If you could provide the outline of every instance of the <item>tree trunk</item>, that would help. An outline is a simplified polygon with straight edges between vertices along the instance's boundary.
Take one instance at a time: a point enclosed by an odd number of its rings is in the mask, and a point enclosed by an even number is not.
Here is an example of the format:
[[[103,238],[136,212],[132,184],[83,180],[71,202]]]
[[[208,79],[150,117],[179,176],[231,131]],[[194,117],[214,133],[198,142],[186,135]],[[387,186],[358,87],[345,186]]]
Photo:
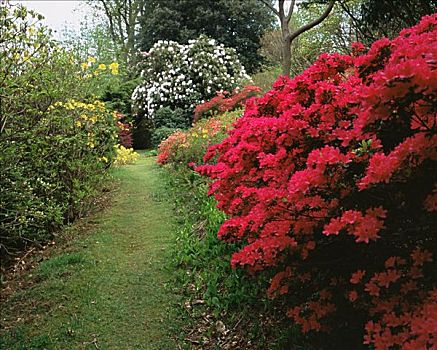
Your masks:
[[[293,13],[296,0],[291,0],[290,6],[287,15],[284,6],[285,0],[278,0],[278,10],[273,6],[271,0],[259,0],[262,2],[277,15],[280,21],[282,34],[282,47],[283,59],[282,63],[283,67],[283,75],[290,77],[291,67],[291,47],[293,40],[303,33],[318,25],[325,19],[326,19],[333,8],[336,0],[331,0],[323,13],[316,19],[291,32],[290,31],[289,24]]]
[[[290,32],[288,24],[285,20],[281,21],[282,37],[282,73],[283,75],[288,77],[290,76],[291,66],[291,45],[292,43],[290,39]]]

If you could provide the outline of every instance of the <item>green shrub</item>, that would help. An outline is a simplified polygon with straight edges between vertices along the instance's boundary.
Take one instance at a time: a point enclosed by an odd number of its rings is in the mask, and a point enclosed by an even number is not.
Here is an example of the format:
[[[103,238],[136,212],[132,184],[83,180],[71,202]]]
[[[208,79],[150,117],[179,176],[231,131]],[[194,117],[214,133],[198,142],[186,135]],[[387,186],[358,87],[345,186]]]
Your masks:
[[[2,99],[0,105],[0,142],[2,149],[0,156],[0,256],[9,255],[31,243],[44,241],[60,226],[84,214],[93,204],[92,199],[98,192],[105,174],[113,159],[117,142],[115,116],[100,102],[91,97],[91,93],[96,91],[93,77],[86,77],[80,66],[80,61],[71,53],[59,47],[45,27],[38,24],[40,16],[24,7],[7,4],[0,6],[0,44],[9,50],[0,50],[0,95]]]
[[[185,129],[191,126],[186,116],[186,112],[180,108],[175,108],[174,110],[169,107],[164,107],[156,111],[153,121],[155,128],[159,128],[164,127],[176,129],[179,128]]]
[[[171,134],[175,133],[178,129],[166,127],[167,126],[163,126],[153,130],[152,132],[151,141],[153,148],[157,148],[162,141],[168,138]]]
[[[104,88],[101,95],[101,100],[104,101],[111,110],[115,110],[121,113],[126,116],[126,121],[132,121],[132,105],[131,96],[134,89],[139,82],[135,79],[129,79],[125,76],[121,76],[111,84],[107,83]]]
[[[0,228],[3,248],[8,250],[22,247],[30,242],[39,242],[47,239],[49,234],[66,222],[83,215],[92,205],[92,199],[98,192],[99,185],[105,175],[105,169],[111,162],[114,156],[114,147],[116,143],[116,131],[113,114],[108,111],[101,102],[85,104],[74,101],[58,103],[41,115],[41,119],[29,128],[7,127],[1,135],[2,147],[3,151],[0,155],[2,175],[0,179]]]

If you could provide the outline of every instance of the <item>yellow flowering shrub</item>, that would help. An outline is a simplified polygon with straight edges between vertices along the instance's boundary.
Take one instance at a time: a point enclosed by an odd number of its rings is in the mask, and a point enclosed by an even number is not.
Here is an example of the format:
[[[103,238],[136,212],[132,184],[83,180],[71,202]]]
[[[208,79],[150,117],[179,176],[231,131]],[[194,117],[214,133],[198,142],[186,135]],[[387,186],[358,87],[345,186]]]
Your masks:
[[[117,145],[116,148],[116,157],[114,161],[114,165],[123,165],[132,164],[136,162],[139,159],[140,155],[131,148],[127,148],[121,145]]]
[[[117,118],[115,113],[108,110],[102,101],[96,100],[91,103],[87,103],[70,99],[65,102],[59,101],[50,106],[48,110],[52,112],[59,111],[57,112],[67,111],[72,116],[70,129],[77,129],[72,132],[83,134],[81,136],[86,138],[86,145],[89,149],[93,149],[99,154],[106,154],[109,150],[108,145],[115,144],[117,137],[117,131],[115,127]],[[108,155],[104,156],[103,158],[107,160],[105,163],[109,163]]]
[[[94,197],[100,194],[109,167],[114,161],[117,152],[114,146],[118,143],[117,130],[117,121],[112,112],[93,96],[106,97],[120,85],[119,65],[115,62],[100,62],[92,56],[84,62],[75,51],[61,46],[51,35],[50,30],[40,23],[43,17],[19,4],[0,1],[0,96],[0,142],[2,149],[0,160],[0,265],[4,262],[3,258],[28,246],[29,242],[41,243],[50,238],[52,233],[67,223],[85,214],[95,204]],[[100,73],[97,77],[93,77],[94,70]]]

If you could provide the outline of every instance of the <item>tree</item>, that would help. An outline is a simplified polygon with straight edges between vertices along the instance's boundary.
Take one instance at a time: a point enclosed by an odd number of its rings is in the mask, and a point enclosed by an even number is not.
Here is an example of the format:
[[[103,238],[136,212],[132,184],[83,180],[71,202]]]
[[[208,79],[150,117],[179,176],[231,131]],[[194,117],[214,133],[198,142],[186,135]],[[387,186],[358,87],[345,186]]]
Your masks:
[[[143,13],[145,6],[146,0],[100,0],[96,1],[88,1],[88,3],[96,9],[104,14],[107,21],[108,30],[114,44],[120,48],[122,53],[122,59],[127,62],[131,60],[136,47],[136,38],[138,27],[139,18]]]
[[[314,63],[320,54],[324,52],[332,53],[337,52],[346,54],[350,52],[351,44],[357,40],[355,30],[350,24],[351,20],[340,6],[335,6],[328,17],[319,25],[311,30],[304,33],[293,41],[291,47],[291,68],[290,72],[291,76],[295,76],[301,73],[307,68]],[[266,58],[269,64],[280,67],[283,61],[283,49],[282,32],[280,28],[276,28],[265,33],[261,40],[262,46],[260,50],[261,54]],[[300,6],[298,10],[292,16],[289,26],[292,28],[299,28],[318,16],[325,11],[326,3],[309,3],[305,6]],[[348,0],[349,3],[353,2],[358,3],[359,0]]]
[[[326,19],[332,10],[336,0],[330,0],[324,12],[318,17],[294,30],[291,30],[290,26],[290,22],[295,9],[296,0],[291,0],[290,6],[287,13],[285,7],[285,0],[279,0],[277,9],[273,6],[271,1],[267,0],[259,0],[264,4],[279,18],[282,36],[282,57],[283,75],[290,76],[291,64],[291,47],[294,40],[300,35],[316,26]]]
[[[159,40],[170,40],[185,44],[191,39],[195,39],[202,34],[215,39],[222,44],[236,49],[241,61],[249,73],[253,72],[262,64],[262,57],[258,52],[260,45],[260,38],[266,29],[273,28],[274,16],[265,10],[264,6],[257,0],[184,0],[172,1],[152,0],[147,2],[144,12],[145,14],[140,21],[140,49],[147,51]]]
[[[339,3],[344,12],[348,14],[351,20],[352,27],[354,28],[360,41],[369,44],[381,37],[386,37],[393,38],[404,28],[410,27],[418,23],[421,18],[426,15],[431,15],[437,11],[437,0],[380,0],[376,1],[370,0],[341,0]]]

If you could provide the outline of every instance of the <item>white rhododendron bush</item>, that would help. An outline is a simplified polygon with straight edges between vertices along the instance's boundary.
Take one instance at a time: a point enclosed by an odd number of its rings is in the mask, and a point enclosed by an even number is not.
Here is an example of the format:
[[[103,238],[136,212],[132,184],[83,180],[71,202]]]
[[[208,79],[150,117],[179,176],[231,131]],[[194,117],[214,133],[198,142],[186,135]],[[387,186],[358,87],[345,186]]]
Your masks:
[[[192,114],[196,105],[215,96],[218,91],[230,91],[242,85],[243,81],[249,79],[237,56],[235,49],[226,47],[207,37],[202,36],[195,40],[190,40],[188,44],[184,45],[171,41],[158,41],[145,55],[142,65],[141,82],[134,91],[132,97],[135,107],[140,115],[153,119],[157,110],[166,107],[173,109],[182,109],[185,113],[187,118],[192,118]]]

